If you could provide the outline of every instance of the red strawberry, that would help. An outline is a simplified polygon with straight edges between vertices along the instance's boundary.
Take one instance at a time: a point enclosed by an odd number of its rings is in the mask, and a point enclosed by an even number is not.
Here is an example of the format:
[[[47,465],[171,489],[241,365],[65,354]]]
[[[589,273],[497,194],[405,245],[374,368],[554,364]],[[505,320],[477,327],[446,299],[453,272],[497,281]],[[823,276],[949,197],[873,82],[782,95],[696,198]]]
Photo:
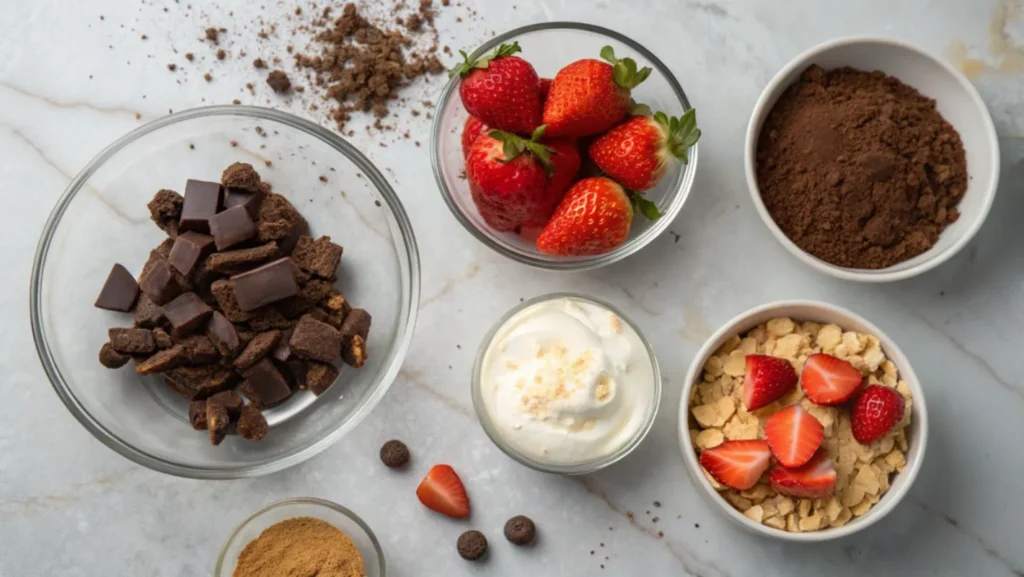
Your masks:
[[[769,482],[776,492],[793,497],[813,499],[822,498],[831,495],[835,487],[837,479],[837,474],[825,450],[821,449],[804,465],[798,468],[790,469],[782,467],[776,467],[768,475]]]
[[[584,59],[571,63],[559,71],[553,79],[543,110],[543,123],[548,125],[548,136],[583,136],[604,132],[623,119],[630,107],[630,90],[640,84],[649,76],[651,70],[648,66],[638,70],[636,62],[629,58],[617,59],[611,46],[605,46],[601,51],[601,58],[608,62],[592,59]]]
[[[544,253],[563,256],[593,255],[606,253],[623,243],[628,235],[632,219],[631,203],[623,188],[612,180],[602,177],[580,180],[570,188],[537,238],[537,249]]]
[[[749,412],[765,406],[780,398],[794,388],[798,381],[798,377],[793,367],[787,360],[766,355],[747,355],[745,359],[746,370],[743,388],[743,394],[744,404]]]
[[[599,137],[589,146],[589,155],[604,172],[631,190],[644,191],[653,188],[666,173],[671,158],[676,158],[684,164],[688,162],[688,151],[699,139],[701,132],[696,126],[695,110],[691,108],[681,118],[669,117],[660,112],[651,116],[632,116]]]
[[[868,444],[885,436],[904,417],[904,399],[899,393],[892,389],[881,385],[871,385],[866,387],[856,401],[853,407],[851,420],[853,437],[861,444]]]
[[[726,442],[702,452],[699,459],[701,466],[719,482],[738,490],[747,490],[754,486],[768,467],[771,455],[767,441],[761,440],[740,440]]]
[[[464,125],[461,137],[462,148],[464,159],[468,157],[471,147],[480,136],[490,131],[492,129],[474,116],[468,116]]]
[[[498,231],[513,231],[527,223],[545,219],[549,204],[546,200],[546,189],[548,185],[547,170],[554,169],[549,156],[551,150],[537,141],[544,131],[540,127],[530,141],[509,133],[495,130],[478,138],[471,148],[466,161],[466,172],[472,197],[482,217],[487,224]]]
[[[457,473],[448,465],[441,464],[432,467],[417,489],[416,494],[422,504],[433,510],[453,518],[464,518],[470,515],[470,503],[464,487]]]
[[[786,467],[798,467],[808,462],[820,447],[822,443],[824,430],[822,424],[818,420],[799,405],[793,405],[772,415],[765,424],[765,435],[772,452],[780,463]]]
[[[463,104],[469,113],[495,129],[528,135],[541,124],[542,109],[538,75],[527,61],[511,55],[521,51],[518,42],[509,45],[503,44],[492,53],[472,62],[464,51],[460,51],[466,61],[449,72],[453,76],[457,74],[462,77],[459,91]]]
[[[545,78],[540,78],[539,83],[539,89],[541,96],[541,100],[542,106],[546,101],[550,88],[553,79]]]
[[[537,218],[525,223],[526,226],[543,227],[548,221],[569,188],[575,181],[581,165],[581,159],[576,141],[572,139],[550,139],[541,142],[551,150],[551,161],[554,167],[554,171],[549,178],[545,191],[544,208],[537,214]]]
[[[863,376],[854,366],[847,361],[822,353],[812,355],[806,360],[801,377],[801,386],[808,398],[813,402],[819,405],[834,405],[842,403],[852,398],[862,384]]]

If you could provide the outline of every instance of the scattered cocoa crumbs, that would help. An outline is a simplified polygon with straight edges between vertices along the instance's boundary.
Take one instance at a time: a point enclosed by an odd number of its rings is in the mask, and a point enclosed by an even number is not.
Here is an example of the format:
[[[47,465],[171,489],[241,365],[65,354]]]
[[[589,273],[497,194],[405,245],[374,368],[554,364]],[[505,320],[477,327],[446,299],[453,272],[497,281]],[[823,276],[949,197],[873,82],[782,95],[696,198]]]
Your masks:
[[[266,62],[261,58],[256,58],[253,62],[253,66],[258,69],[263,69],[267,67]]]
[[[135,118],[138,119],[136,120],[141,119],[141,114],[137,112],[136,114],[135,112]]]
[[[205,38],[210,41],[214,43],[218,43],[218,35],[219,37],[218,28],[210,27],[205,30]]]
[[[659,508],[661,507],[661,503],[658,501],[654,501],[653,504],[654,507]]]
[[[172,71],[172,72],[176,70],[177,66],[175,65],[177,64],[171,63],[167,65],[168,70]]]
[[[290,79],[284,71],[278,69],[270,72],[266,80],[268,85],[270,85],[273,90],[278,93],[285,93],[290,89],[291,85]]]
[[[226,52],[225,50],[221,48],[216,51],[216,56],[218,60],[224,60],[226,56]]]
[[[193,61],[194,57],[193,53],[189,52],[187,53],[185,53],[185,57],[189,62]]]
[[[328,180],[326,176],[321,176],[320,175],[319,180],[326,183]]]
[[[232,104],[237,105],[241,104],[241,101],[238,99],[233,99]]]
[[[233,140],[229,142],[232,147],[236,147],[238,146],[238,142],[234,140]]]
[[[206,82],[211,82],[213,78],[211,74],[209,73],[205,73],[203,77]]]
[[[265,160],[264,162],[266,167],[270,167],[272,166],[272,162],[269,160]]]

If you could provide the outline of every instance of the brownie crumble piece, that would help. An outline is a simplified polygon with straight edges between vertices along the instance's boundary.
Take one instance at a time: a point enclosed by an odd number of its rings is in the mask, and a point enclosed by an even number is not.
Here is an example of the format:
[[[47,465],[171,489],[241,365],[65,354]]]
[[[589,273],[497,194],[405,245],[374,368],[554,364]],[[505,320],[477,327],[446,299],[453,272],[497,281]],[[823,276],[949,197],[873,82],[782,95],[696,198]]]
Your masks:
[[[299,237],[295,248],[292,254],[292,258],[301,269],[321,278],[334,279],[343,251],[342,247],[332,242],[330,236],[322,236],[314,241],[311,237],[303,235]]]
[[[250,163],[235,162],[224,170],[221,177],[221,184],[229,190],[238,190],[248,192],[258,193],[262,192],[260,176]]]
[[[255,406],[250,404],[242,407],[240,413],[237,424],[237,430],[240,436],[246,440],[257,441],[262,440],[268,432],[269,428],[267,421],[260,410]]]
[[[274,70],[269,73],[267,79],[267,84],[277,93],[284,93],[290,90],[291,84],[289,77],[284,71],[277,69],[279,70]]]
[[[166,189],[163,189],[158,191],[147,205],[149,209],[152,221],[169,236],[173,238],[177,236],[179,228],[179,222],[184,199],[181,195],[174,191]]]
[[[306,374],[306,378],[305,387],[318,396],[327,391],[337,378],[339,374],[338,370],[334,365],[316,362],[310,362]]]
[[[154,352],[157,347],[151,331],[145,329],[135,328],[110,328],[108,332],[109,341],[112,348],[117,352],[131,354],[146,354]]]
[[[132,357],[128,354],[119,352],[114,349],[110,342],[106,342],[101,348],[99,354],[99,362],[105,367],[112,369],[120,368],[126,364]]]
[[[338,331],[329,325],[315,319],[309,315],[304,315],[295,327],[289,343],[293,353],[305,359],[319,361],[323,363],[330,363],[338,359],[340,355],[341,337]]]

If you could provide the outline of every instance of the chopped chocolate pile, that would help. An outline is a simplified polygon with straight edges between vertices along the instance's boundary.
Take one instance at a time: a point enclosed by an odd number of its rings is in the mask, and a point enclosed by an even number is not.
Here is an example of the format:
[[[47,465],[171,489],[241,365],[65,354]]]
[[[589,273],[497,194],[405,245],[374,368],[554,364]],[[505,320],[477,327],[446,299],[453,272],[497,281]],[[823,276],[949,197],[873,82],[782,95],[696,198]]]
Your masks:
[[[99,363],[114,370],[134,360],[138,375],[162,375],[167,388],[189,402],[189,420],[194,429],[207,431],[212,445],[218,445],[232,432],[254,442],[263,439],[270,427],[260,411],[286,401],[296,390],[309,390],[319,397],[339,378],[338,360],[357,368],[365,362],[370,315],[361,309],[353,309],[334,285],[343,250],[328,237],[309,237],[307,222],[284,196],[270,192],[250,164],[234,163],[223,172],[221,182],[187,181],[184,195],[161,189],[149,204],[152,219],[169,237],[151,252],[137,283],[125,267],[115,264],[95,304],[97,308],[134,313],[134,327],[112,327],[99,353]]]

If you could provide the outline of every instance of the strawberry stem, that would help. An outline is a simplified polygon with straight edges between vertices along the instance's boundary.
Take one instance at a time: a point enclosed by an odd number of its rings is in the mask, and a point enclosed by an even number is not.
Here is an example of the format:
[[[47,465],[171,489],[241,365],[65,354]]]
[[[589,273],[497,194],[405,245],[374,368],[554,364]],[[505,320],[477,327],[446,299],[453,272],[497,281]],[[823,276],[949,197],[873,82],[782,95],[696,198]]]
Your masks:
[[[654,202],[645,197],[640,193],[630,190],[627,194],[634,213],[639,213],[645,218],[652,221],[660,219],[663,215]]]
[[[510,162],[525,152],[531,153],[540,162],[549,178],[554,172],[554,165],[550,158],[550,154],[558,154],[558,152],[538,142],[546,131],[547,125],[542,125],[535,129],[529,140],[515,134],[498,130],[489,131],[487,135],[503,143],[503,149],[504,159],[498,162],[506,163]]]
[[[627,90],[631,90],[646,80],[652,71],[651,67],[645,67],[638,70],[636,62],[630,58],[624,58],[620,59],[615,56],[614,49],[610,46],[604,46],[601,50],[600,54],[601,58],[614,65],[614,79],[617,85]]]
[[[462,56],[464,61],[449,71],[449,77],[453,77],[457,75],[461,77],[465,77],[475,69],[485,69],[489,67],[490,61],[500,57],[509,56],[522,51],[517,41],[510,44],[502,44],[491,53],[483,56],[474,61],[470,60],[470,56],[463,50],[458,51]]]
[[[696,114],[695,109],[691,108],[681,117],[670,117],[662,112],[656,112],[653,117],[666,133],[666,145],[670,153],[677,158],[684,164],[688,163],[688,152],[691,147],[698,142],[702,133],[696,124]]]

